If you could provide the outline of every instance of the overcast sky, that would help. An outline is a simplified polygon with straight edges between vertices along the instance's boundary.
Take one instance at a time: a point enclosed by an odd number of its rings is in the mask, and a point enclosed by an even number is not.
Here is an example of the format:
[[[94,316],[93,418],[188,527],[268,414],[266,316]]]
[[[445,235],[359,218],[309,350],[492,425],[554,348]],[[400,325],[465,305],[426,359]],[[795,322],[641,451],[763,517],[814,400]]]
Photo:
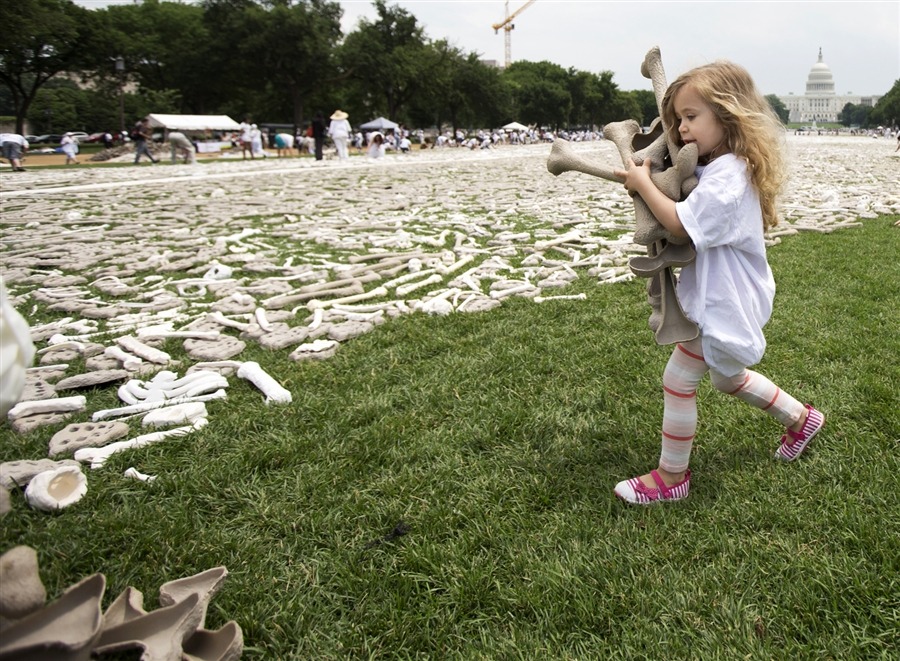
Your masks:
[[[900,77],[900,0],[800,1],[671,1],[537,0],[514,19],[515,28],[511,33],[512,60],[546,61],[588,72],[612,71],[619,89],[652,89],[638,71],[645,52],[654,45],[659,45],[669,81],[685,70],[723,57],[748,67],[763,94],[804,94],[807,77],[822,48],[823,60],[833,72],[836,94],[884,95]],[[483,59],[504,60],[504,32],[495,33],[491,26],[505,20],[505,0],[394,0],[388,4],[401,6],[415,17],[430,39],[444,39],[468,53],[477,51]],[[372,20],[376,17],[371,0],[339,0],[344,10],[343,27],[345,34],[355,28],[360,17]],[[129,4],[131,0],[76,0],[77,4],[93,8],[117,4]],[[526,4],[526,0],[509,0],[510,14]]]

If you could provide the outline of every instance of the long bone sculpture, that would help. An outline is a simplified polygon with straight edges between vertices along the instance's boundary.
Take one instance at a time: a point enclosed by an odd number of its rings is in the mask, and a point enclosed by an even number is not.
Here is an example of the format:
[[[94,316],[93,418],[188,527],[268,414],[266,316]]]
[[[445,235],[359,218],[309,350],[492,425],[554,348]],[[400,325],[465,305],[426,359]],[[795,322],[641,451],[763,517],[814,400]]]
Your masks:
[[[671,268],[687,265],[693,261],[695,253],[689,240],[672,236],[653,215],[640,196],[633,195],[636,225],[634,242],[648,247],[646,256],[633,257],[628,264],[635,275],[650,278],[648,285],[648,298],[652,311],[648,322],[658,344],[669,344],[691,340],[700,335],[697,326],[685,316],[675,293],[675,278]],[[695,171],[698,156],[696,146],[690,145],[682,148],[667,139],[666,128],[660,119],[654,121],[649,134],[643,134],[638,123],[631,119],[604,126],[604,135],[616,145],[626,169],[642,164],[646,158],[651,159],[651,179],[658,188],[671,199],[682,200],[696,185]],[[555,176],[567,171],[576,171],[621,183],[614,173],[617,168],[591,162],[577,155],[565,140],[557,139],[553,144],[547,164],[548,170]],[[652,81],[661,117],[663,99],[667,85],[658,47],[653,47],[646,55],[640,72]],[[666,168],[667,160],[672,166]]]

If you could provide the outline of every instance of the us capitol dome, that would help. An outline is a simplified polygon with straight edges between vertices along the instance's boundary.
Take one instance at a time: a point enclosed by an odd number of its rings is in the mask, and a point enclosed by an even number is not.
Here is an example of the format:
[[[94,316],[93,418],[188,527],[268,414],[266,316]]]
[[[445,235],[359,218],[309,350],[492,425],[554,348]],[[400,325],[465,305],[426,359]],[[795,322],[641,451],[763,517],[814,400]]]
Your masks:
[[[801,96],[791,94],[778,97],[790,113],[788,121],[793,123],[838,122],[840,114],[846,104],[874,106],[881,96],[872,96],[836,95],[834,79],[830,68],[823,60],[822,51],[820,47],[817,61],[812,67],[807,78],[805,95]]]

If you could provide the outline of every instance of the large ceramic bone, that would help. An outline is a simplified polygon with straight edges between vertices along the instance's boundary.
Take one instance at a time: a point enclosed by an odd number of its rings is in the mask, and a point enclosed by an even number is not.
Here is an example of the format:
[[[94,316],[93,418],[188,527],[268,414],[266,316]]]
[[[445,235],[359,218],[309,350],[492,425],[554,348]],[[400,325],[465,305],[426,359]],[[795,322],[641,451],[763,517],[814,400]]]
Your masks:
[[[648,287],[652,311],[649,323],[660,345],[693,339],[700,333],[698,327],[685,317],[674,290],[675,280],[670,267],[684,266],[692,262],[695,255],[689,239],[674,236],[660,224],[640,196],[632,195],[635,210],[636,228],[634,236],[635,243],[648,246],[648,256],[631,258],[630,266],[636,275],[653,278]],[[616,145],[626,170],[641,164],[650,158],[652,182],[668,197],[676,201],[684,198],[696,185],[695,171],[698,154],[694,145],[682,148],[668,139],[666,128],[662,121],[662,103],[667,86],[658,47],[654,47],[646,55],[641,67],[641,73],[652,81],[660,116],[653,124],[649,134],[643,134],[637,122],[630,120],[607,124],[604,128],[604,136]],[[620,182],[609,167],[591,164],[573,154],[565,142],[556,140],[547,167],[554,175],[570,169]],[[674,167],[665,168],[667,157],[674,163]]]

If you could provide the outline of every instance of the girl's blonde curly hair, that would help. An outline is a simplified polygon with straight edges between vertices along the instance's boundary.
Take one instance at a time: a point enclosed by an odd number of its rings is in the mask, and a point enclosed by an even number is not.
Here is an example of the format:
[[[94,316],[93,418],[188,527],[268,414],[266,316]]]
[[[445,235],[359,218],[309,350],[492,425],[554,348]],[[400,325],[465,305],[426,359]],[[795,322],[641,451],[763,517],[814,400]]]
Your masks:
[[[717,61],[693,69],[679,76],[667,89],[662,104],[663,121],[667,129],[667,137],[676,144],[683,144],[678,130],[679,124],[674,108],[674,98],[681,89],[689,86],[709,104],[724,129],[727,149],[747,163],[751,183],[760,197],[764,227],[767,231],[778,223],[776,201],[784,183],[786,170],[783,155],[784,127],[765,98],[757,89],[749,73],[743,67],[727,61]]]

